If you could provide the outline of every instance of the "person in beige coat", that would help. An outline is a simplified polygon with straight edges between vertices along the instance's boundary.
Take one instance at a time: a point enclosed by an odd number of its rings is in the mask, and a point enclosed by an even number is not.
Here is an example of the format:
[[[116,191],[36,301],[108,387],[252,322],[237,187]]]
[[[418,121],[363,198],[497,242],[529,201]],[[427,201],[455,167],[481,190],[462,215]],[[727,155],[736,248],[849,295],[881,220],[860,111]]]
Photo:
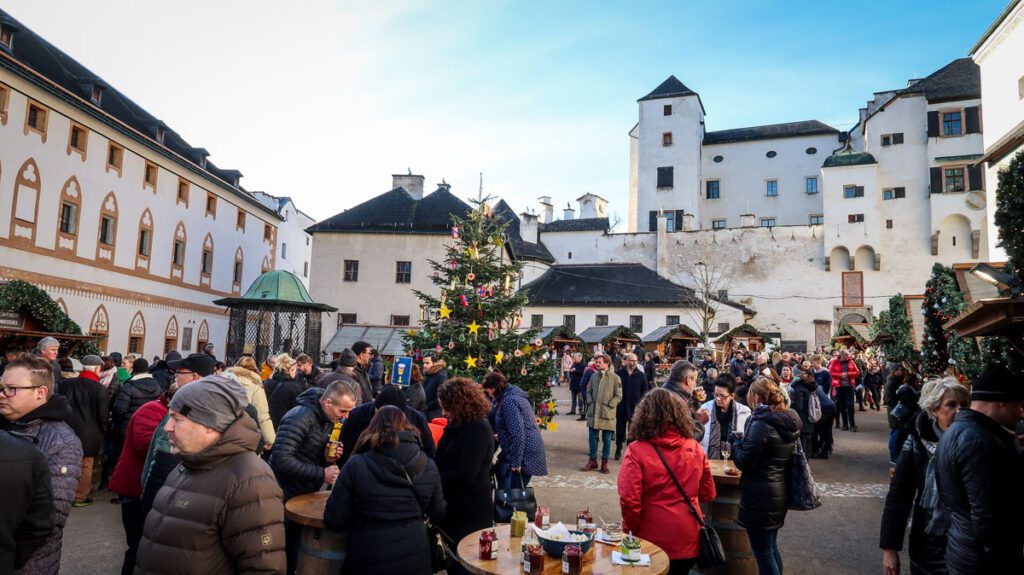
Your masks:
[[[276,438],[276,432],[271,421],[268,402],[256,363],[253,358],[247,356],[239,359],[235,366],[226,370],[231,374],[241,383],[246,392],[249,402],[257,411],[257,420],[264,442],[264,449],[270,450]]]
[[[617,407],[623,397],[621,379],[611,369],[611,360],[605,353],[599,353],[592,357],[596,371],[591,375],[587,390],[588,401],[586,414],[589,431],[589,460],[581,470],[586,471],[598,470],[597,447],[599,433],[603,442],[601,472],[605,474],[610,473],[608,461],[616,427]]]

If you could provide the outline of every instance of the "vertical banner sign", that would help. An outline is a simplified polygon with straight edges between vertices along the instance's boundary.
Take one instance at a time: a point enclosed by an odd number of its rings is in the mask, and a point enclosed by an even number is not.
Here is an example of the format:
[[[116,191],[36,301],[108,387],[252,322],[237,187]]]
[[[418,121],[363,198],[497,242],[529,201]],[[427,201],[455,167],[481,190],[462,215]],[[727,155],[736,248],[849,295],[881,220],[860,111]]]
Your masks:
[[[412,357],[396,357],[392,369],[391,384],[395,384],[403,386],[407,386],[410,384],[412,367]]]

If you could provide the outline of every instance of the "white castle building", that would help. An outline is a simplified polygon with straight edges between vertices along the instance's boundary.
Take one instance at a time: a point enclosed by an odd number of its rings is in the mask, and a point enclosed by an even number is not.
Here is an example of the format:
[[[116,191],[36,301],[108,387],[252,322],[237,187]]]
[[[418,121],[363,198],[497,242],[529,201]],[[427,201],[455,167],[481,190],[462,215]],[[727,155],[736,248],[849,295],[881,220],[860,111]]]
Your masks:
[[[214,166],[206,149],[190,146],[180,135],[92,72],[0,10],[0,281],[20,279],[43,288],[85,332],[94,335],[104,351],[137,352],[149,358],[171,349],[195,352],[211,341],[223,353],[227,328],[226,310],[211,301],[242,293],[262,272],[282,267],[303,278],[307,275],[311,246],[304,228],[313,222],[290,202],[248,192],[240,185],[241,172]]]

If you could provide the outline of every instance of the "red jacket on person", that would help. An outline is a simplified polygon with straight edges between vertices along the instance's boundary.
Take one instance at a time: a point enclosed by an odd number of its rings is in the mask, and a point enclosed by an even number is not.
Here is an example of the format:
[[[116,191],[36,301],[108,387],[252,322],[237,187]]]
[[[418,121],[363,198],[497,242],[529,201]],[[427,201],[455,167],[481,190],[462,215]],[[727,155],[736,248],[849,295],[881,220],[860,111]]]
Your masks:
[[[841,379],[843,372],[842,362],[837,358],[831,361],[828,368],[831,375],[834,389],[840,387]],[[854,380],[861,375],[859,370],[854,360],[850,359],[847,362],[847,370],[845,374],[848,378],[851,386],[855,385]]]
[[[707,457],[697,441],[691,438],[683,438],[677,431],[671,430],[649,441],[640,440],[629,444],[618,476],[618,490],[623,521],[623,531],[653,542],[663,549],[671,559],[689,559],[699,556],[698,524],[652,445],[657,445],[696,509],[700,512],[699,501],[709,501],[715,499],[716,491]]]
[[[130,417],[121,454],[109,481],[109,490],[126,497],[138,498],[142,497],[142,488],[141,479],[148,450],[156,428],[168,412],[168,400],[165,393],[157,399],[144,404]]]

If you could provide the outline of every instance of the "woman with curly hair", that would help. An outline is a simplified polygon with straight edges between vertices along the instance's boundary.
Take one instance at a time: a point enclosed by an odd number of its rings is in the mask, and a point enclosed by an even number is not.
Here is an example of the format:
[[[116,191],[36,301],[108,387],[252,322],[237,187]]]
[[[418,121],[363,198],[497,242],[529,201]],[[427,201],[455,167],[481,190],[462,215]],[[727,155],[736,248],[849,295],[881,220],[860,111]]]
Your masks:
[[[715,499],[716,491],[708,460],[701,446],[693,437],[693,422],[690,408],[683,400],[667,389],[657,388],[645,394],[635,411],[629,427],[629,444],[618,476],[618,490],[624,530],[656,544],[666,551],[670,559],[670,575],[689,573],[699,554],[699,525],[690,507],[700,514],[699,502]],[[685,493],[686,500],[676,485],[677,480]]]
[[[468,378],[452,378],[438,388],[438,400],[448,423],[437,447],[435,458],[441,478],[445,499],[448,503],[448,513],[438,527],[454,546],[469,533],[492,525],[493,506],[490,478],[491,464],[495,448],[493,431],[487,419],[491,404],[476,383]],[[462,572],[452,570],[454,566],[449,566],[449,573]]]

